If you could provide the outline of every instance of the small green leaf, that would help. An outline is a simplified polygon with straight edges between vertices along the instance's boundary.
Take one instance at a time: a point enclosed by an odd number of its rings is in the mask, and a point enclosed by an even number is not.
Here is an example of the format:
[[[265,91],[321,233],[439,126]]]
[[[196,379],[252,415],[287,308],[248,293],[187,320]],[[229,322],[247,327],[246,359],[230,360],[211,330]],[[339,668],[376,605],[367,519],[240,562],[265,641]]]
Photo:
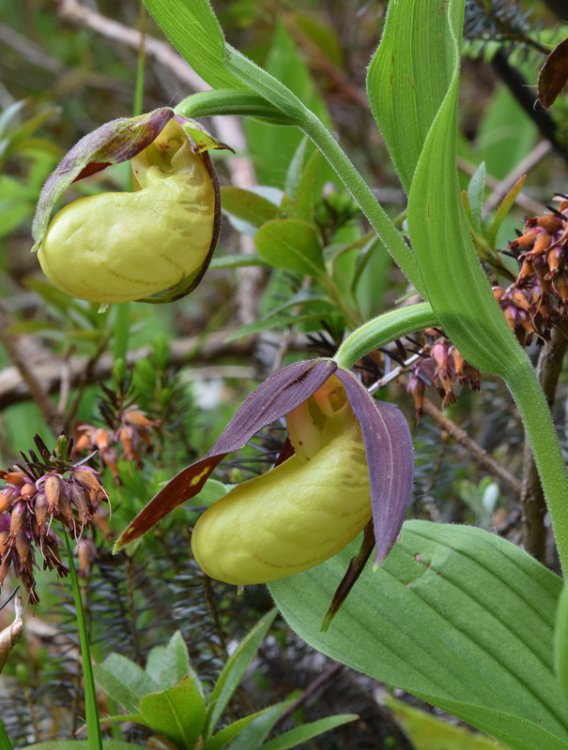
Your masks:
[[[485,184],[486,174],[485,163],[481,162],[471,178],[467,190],[467,194],[471,211],[474,226],[477,231],[481,230],[482,209],[483,205],[485,190]]]
[[[221,189],[221,204],[224,211],[254,226],[259,226],[277,217],[278,213],[278,207],[268,199],[250,190],[231,186],[223,186]]]
[[[306,222],[284,219],[276,219],[263,225],[258,231],[255,237],[256,246],[260,256],[272,266],[305,274],[319,276],[324,272],[324,265],[321,247],[315,227]]]
[[[316,200],[316,191],[319,172],[322,161],[321,153],[316,149],[311,155],[306,164],[303,170],[297,187],[294,214],[297,219],[312,223],[314,216],[314,208]]]
[[[205,703],[194,682],[190,677],[186,677],[173,687],[161,692],[147,695],[140,700],[140,713],[147,725],[151,727],[154,732],[163,734],[185,748],[192,748],[202,733],[204,727],[206,715]]]
[[[228,748],[228,750],[250,750],[261,746],[285,711],[294,703],[294,699],[290,699],[271,706],[255,717],[238,735]]]
[[[324,733],[344,724],[357,720],[359,717],[354,714],[339,714],[339,715],[327,717],[316,721],[301,725],[280,735],[274,739],[262,745],[261,750],[287,750],[296,746]]]
[[[451,725],[433,715],[412,707],[389,696],[384,701],[411,741],[415,750],[503,750],[503,746],[487,738],[460,727]]]
[[[250,724],[260,718],[274,707],[268,707],[268,708],[240,719],[223,728],[214,735],[205,740],[202,750],[222,750]]]
[[[226,663],[212,691],[207,712],[206,729],[205,735],[209,736],[214,730],[222,716],[233,694],[237,688],[251,662],[277,614],[277,610],[273,609],[261,618],[258,623],[242,641]]]
[[[152,649],[147,657],[146,671],[159,687],[164,689],[175,686],[184,678],[189,676],[200,694],[204,692],[198,677],[191,669],[187,647],[180,632],[176,631],[166,646],[159,646]]]
[[[117,653],[111,653],[102,664],[94,664],[93,669],[96,681],[108,696],[118,704],[122,706],[130,713],[138,713],[140,698],[146,694],[156,692],[160,686],[137,664],[129,659]]]

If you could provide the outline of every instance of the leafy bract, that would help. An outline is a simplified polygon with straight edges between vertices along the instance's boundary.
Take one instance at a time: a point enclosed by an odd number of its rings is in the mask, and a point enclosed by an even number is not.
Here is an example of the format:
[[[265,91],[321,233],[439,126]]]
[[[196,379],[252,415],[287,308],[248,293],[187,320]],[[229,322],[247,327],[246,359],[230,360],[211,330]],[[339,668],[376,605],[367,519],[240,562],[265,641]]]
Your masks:
[[[568,749],[568,706],[554,677],[552,661],[552,636],[556,606],[562,581],[516,546],[477,528],[411,521],[404,525],[402,535],[381,567],[375,572],[369,564],[325,634],[319,628],[339,580],[356,549],[355,544],[319,567],[269,585],[276,602],[291,627],[310,644],[331,657],[391,685],[400,687],[454,714],[508,744],[513,750],[533,750],[537,747],[557,750]]]

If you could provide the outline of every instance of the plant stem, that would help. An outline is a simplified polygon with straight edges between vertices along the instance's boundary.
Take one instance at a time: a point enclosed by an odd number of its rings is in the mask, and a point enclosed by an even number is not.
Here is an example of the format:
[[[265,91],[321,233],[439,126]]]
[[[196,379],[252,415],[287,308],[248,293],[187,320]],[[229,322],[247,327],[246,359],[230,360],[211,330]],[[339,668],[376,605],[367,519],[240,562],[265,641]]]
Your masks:
[[[74,562],[73,553],[69,537],[65,529],[63,532],[68,556],[71,584],[73,593],[82,659],[84,684],[86,720],[89,750],[103,750],[102,740],[94,680],[86,621],[84,613],[80,588]]]
[[[565,574],[568,573],[568,474],[550,411],[542,388],[527,358],[525,366],[515,370],[507,379],[507,384],[514,398],[522,418],[530,442],[549,510],[561,567]]]
[[[366,216],[375,231],[401,269],[419,292],[425,297],[424,287],[416,259],[391,220],[377,200],[365,180],[352,163],[326,126],[311,112],[306,111],[300,122],[301,129],[314,143],[328,161],[348,191]]]
[[[396,339],[426,328],[439,325],[438,319],[428,303],[421,303],[388,312],[372,319],[358,328],[346,338],[337,351],[334,358],[340,368],[349,369],[360,359],[367,354]]]
[[[546,562],[546,552],[547,530],[545,523],[545,518],[547,507],[537,469],[527,435],[525,442],[523,476],[523,485],[521,495],[521,501],[523,513],[522,539],[524,548],[537,559],[542,562]],[[553,408],[558,381],[562,371],[563,362],[568,346],[568,326],[562,325],[552,331],[551,340],[544,345],[541,351],[537,367],[537,375],[545,396],[549,409]]]
[[[13,750],[13,746],[5,730],[3,722],[0,719],[0,750]]]

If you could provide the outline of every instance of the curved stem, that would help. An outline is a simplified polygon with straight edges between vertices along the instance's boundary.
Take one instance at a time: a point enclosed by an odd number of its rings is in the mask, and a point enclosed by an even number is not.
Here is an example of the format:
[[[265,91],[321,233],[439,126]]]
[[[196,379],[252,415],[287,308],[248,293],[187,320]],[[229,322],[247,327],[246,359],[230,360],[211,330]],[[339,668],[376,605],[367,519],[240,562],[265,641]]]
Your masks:
[[[396,339],[426,328],[439,325],[438,319],[431,307],[428,303],[420,303],[403,308],[391,311],[374,318],[358,328],[346,338],[337,351],[334,358],[339,367],[349,369],[360,359],[367,354]]]
[[[311,112],[307,111],[299,126],[314,143],[328,161],[345,187],[355,200],[398,265],[418,291],[424,296],[424,287],[416,259],[391,220],[379,203],[365,180],[352,163],[326,126]]]
[[[85,699],[86,722],[88,737],[88,750],[103,750],[102,737],[100,727],[94,680],[86,621],[84,613],[79,583],[75,567],[71,544],[67,532],[63,531],[69,563],[70,576],[76,613],[76,617],[80,643],[83,670]]]
[[[565,574],[568,572],[568,474],[550,411],[542,388],[527,358],[526,367],[519,368],[507,378],[507,384],[520,412],[530,442],[549,510],[561,567]]]

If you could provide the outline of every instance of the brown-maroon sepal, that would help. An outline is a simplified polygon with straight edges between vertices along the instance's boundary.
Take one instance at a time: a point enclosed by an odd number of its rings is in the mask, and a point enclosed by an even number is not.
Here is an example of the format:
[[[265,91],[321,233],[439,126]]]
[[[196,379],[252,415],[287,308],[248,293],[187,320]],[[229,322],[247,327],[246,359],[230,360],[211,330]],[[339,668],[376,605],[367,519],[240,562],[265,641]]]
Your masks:
[[[115,545],[115,551],[138,538],[178,506],[198,494],[213,471],[226,455],[242,448],[260,430],[293,410],[309,398],[337,369],[337,365],[330,358],[297,362],[274,373],[246,398],[206,457],[183,469],[142,509],[120,536]]]

